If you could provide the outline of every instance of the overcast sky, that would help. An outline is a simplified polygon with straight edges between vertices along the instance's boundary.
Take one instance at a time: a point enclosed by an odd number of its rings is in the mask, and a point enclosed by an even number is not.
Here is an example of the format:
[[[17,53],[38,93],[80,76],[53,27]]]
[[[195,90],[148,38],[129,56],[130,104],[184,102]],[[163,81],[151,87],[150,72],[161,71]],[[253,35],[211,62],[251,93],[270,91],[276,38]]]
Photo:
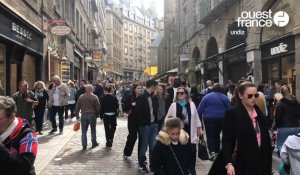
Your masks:
[[[131,0],[131,6],[135,5],[136,6],[140,7],[144,6],[144,9],[149,9],[149,11],[155,13],[154,17],[155,16],[159,18],[161,18],[163,17],[164,9],[164,1],[162,0]],[[110,0],[108,1],[112,1],[116,4],[119,4],[123,2],[127,5],[130,0]]]

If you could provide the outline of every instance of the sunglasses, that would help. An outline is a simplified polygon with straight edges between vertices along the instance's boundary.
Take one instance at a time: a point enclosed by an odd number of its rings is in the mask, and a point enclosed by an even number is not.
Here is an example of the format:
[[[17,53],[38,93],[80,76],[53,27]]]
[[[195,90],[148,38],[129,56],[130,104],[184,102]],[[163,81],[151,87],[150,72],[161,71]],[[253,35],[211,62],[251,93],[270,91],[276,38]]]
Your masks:
[[[177,95],[184,95],[186,93],[184,92],[177,92]]]
[[[258,98],[259,96],[259,94],[257,93],[255,94],[248,94],[248,99],[252,99],[254,96],[254,98]]]

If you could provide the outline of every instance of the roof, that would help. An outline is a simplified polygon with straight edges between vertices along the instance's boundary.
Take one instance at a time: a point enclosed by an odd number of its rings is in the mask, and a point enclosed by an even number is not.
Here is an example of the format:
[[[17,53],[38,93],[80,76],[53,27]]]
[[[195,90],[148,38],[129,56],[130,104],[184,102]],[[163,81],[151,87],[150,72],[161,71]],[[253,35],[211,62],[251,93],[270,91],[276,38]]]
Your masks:
[[[164,31],[160,31],[154,38],[155,38],[153,42],[151,43],[150,47],[159,47],[160,44],[164,36]]]

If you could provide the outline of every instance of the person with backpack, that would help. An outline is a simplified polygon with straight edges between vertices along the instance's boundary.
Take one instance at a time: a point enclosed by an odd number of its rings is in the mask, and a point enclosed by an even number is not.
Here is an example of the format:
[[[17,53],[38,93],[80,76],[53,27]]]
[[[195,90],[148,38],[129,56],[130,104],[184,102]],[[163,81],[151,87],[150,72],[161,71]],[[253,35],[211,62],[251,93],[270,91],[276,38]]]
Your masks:
[[[186,175],[190,174],[189,169],[190,162],[192,161],[192,152],[190,148],[189,137],[188,133],[182,129],[183,127],[182,121],[176,117],[172,117],[167,119],[166,119],[164,128],[159,132],[156,139],[157,141],[154,147],[152,160],[153,164],[154,175]]]
[[[134,84],[133,88],[131,93],[127,92],[127,95],[122,98],[122,109],[127,115],[128,113],[128,134],[127,139],[123,153],[124,160],[125,159],[126,159],[132,155],[132,152],[136,141],[138,137],[137,138],[139,131],[139,127],[138,120],[136,114],[136,100],[142,93],[142,86],[141,86],[138,84]],[[139,148],[138,151],[139,153]]]

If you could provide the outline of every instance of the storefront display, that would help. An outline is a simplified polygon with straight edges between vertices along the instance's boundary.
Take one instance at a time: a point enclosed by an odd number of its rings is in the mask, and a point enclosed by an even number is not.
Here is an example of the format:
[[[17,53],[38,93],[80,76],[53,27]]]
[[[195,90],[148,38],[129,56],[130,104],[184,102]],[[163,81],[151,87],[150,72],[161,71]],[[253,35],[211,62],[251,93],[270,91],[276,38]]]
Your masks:
[[[42,79],[43,45],[43,38],[44,36],[41,31],[40,31],[28,23],[18,16],[12,11],[8,9],[4,6],[0,4],[0,19],[1,23],[0,28],[0,80],[5,92],[5,95],[11,95],[18,90],[17,85],[19,81],[24,80],[28,81],[30,88],[33,88],[34,81]]]
[[[289,34],[266,42],[261,45],[262,52],[263,82],[272,83],[279,80],[283,81],[284,84],[286,84],[291,87],[293,94],[295,94],[295,39],[293,35]]]

